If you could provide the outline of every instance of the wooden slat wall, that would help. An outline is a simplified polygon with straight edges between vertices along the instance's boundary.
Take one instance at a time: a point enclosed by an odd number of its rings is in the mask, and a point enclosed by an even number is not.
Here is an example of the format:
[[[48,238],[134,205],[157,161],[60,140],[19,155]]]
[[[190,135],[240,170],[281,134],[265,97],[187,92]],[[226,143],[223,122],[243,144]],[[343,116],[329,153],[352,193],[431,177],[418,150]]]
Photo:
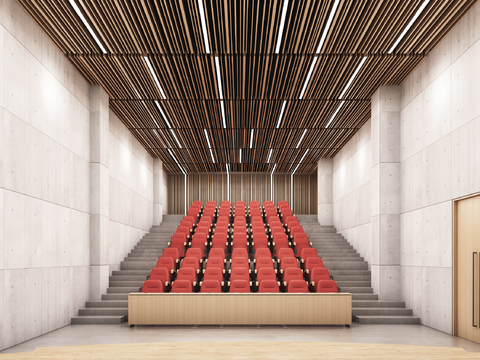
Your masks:
[[[246,205],[252,200],[258,200],[262,205],[265,200],[270,200],[270,174],[262,173],[230,173],[230,200],[233,206],[236,201],[245,201]],[[222,200],[227,200],[227,177],[225,173],[216,174],[187,174],[187,210],[193,201],[201,200],[203,204],[210,200],[215,200],[219,206]],[[317,173],[312,174],[302,174],[294,175],[294,214],[317,214]],[[168,214],[184,214],[184,175],[168,174]],[[273,183],[273,200],[276,205],[278,201],[287,200],[289,205],[291,200],[290,189],[291,174],[275,174],[272,179]]]

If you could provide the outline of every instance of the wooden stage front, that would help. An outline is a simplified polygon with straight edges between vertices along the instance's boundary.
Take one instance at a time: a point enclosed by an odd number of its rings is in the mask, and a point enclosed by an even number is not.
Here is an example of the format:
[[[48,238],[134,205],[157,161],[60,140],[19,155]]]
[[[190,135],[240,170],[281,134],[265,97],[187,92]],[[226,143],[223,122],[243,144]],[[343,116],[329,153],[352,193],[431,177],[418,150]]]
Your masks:
[[[249,293],[244,294],[216,293],[190,293],[186,294],[158,293],[130,293],[128,297],[128,321],[130,325],[351,325],[351,293]]]

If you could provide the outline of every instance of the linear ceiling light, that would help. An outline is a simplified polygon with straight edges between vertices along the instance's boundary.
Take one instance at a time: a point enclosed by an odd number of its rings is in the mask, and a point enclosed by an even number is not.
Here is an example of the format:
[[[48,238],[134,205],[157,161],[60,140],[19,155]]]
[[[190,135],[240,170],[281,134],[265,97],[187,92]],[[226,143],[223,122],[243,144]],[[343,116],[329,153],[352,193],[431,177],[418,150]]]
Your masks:
[[[229,164],[226,164],[226,170],[228,176],[229,174]]]
[[[307,131],[307,129],[305,129],[296,147],[298,149]]]
[[[308,153],[309,149],[307,149],[302,157],[300,161],[293,172],[292,171],[292,176],[295,173],[302,162],[307,153]]]
[[[277,130],[280,126],[281,121],[283,116],[286,104],[286,101],[284,101],[282,106],[281,111],[278,122],[277,123],[276,129],[277,127]]]
[[[242,163],[242,149],[239,149],[239,163]]]
[[[425,0],[422,5],[416,13],[412,19],[404,30],[399,37],[392,47],[388,52],[389,54],[393,52],[396,47],[403,38],[410,28],[414,23],[419,16],[423,11],[424,9],[428,4],[430,0]]]
[[[318,59],[319,58],[315,57],[312,63],[306,79],[300,95],[299,99],[302,99],[306,90],[308,84],[311,76],[315,67],[316,63]]]
[[[215,57],[215,63],[217,75],[217,79],[219,92],[220,100],[221,111],[223,124],[223,127],[226,128],[225,114],[224,112],[223,93],[222,85],[221,80],[221,74],[220,70],[219,61],[218,57]]]
[[[253,142],[254,129],[251,129],[251,133],[250,144],[250,148],[252,148]]]
[[[343,96],[353,81],[356,76],[363,65],[367,58],[368,57],[363,57],[360,63],[357,67],[354,73],[351,77],[349,81],[339,97],[341,100],[343,97]]]
[[[175,161],[178,167],[179,167],[183,174],[187,174],[186,173],[180,165],[170,149],[167,149],[170,155]]]
[[[181,147],[182,149],[181,143],[180,145],[179,141],[176,136],[173,129],[170,129],[171,132],[177,143],[180,149]]]
[[[215,162],[215,161],[211,147],[211,146],[208,135],[206,128],[205,130],[204,128],[204,132],[207,140],[209,150],[211,155],[212,161],[214,164]]]
[[[279,29],[277,42],[275,52],[277,55],[279,52],[281,43],[283,32],[286,14],[286,13],[288,6],[288,0],[284,0],[284,1],[281,18]]]
[[[198,0],[199,11],[200,15],[202,29],[204,38],[205,46],[205,50],[208,55],[210,52],[208,37],[208,35],[205,18],[205,13],[202,0]]]
[[[159,101],[155,101],[155,103],[157,107],[165,121],[169,129],[171,129],[171,126],[164,113],[158,102]]]
[[[269,163],[271,158],[273,149],[270,149],[269,155],[268,158],[267,163]]]
[[[342,101],[337,109],[332,116],[329,122],[327,123],[326,128],[328,128],[341,108],[343,106],[344,102]]]
[[[331,11],[324,30],[320,41],[316,51],[317,54],[319,54],[323,46],[325,40],[328,33],[336,11],[339,4],[339,0],[336,0]]]
[[[159,81],[149,60],[147,56],[144,56],[144,59],[148,67],[161,94],[164,99],[166,99],[165,93],[160,85]]]
[[[76,4],[74,0],[69,0],[70,4],[77,14],[77,15],[81,20],[93,38],[104,54],[107,54],[107,52],[101,43],[91,27]]]
[[[273,168],[271,174],[273,174],[276,168],[277,164],[275,163]]]

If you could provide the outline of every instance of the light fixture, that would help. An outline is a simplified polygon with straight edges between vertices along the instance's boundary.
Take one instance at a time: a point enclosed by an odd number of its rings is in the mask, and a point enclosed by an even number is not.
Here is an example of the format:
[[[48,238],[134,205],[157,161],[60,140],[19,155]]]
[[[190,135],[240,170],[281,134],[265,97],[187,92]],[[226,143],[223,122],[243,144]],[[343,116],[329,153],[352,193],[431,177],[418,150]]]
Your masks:
[[[286,104],[286,101],[284,101],[282,106],[281,111],[278,122],[277,123],[276,129],[277,127],[277,130],[280,126],[281,121],[283,116]]]
[[[285,20],[287,8],[288,8],[288,0],[284,0],[284,1],[281,18],[278,35],[277,42],[275,50],[275,53],[278,54],[279,52],[282,38]]]
[[[208,35],[205,18],[205,13],[202,0],[198,0],[199,11],[200,15],[201,24],[204,38],[205,46],[206,53],[209,54],[210,52],[208,37]]]
[[[212,161],[214,164],[215,162],[215,161],[211,147],[211,146],[208,135],[206,128],[205,130],[204,128],[204,132],[207,140],[209,150],[211,155]]]
[[[304,131],[296,147],[298,149],[307,131],[307,129],[304,129]]]
[[[251,133],[250,144],[250,149],[252,148],[253,142],[254,129],[251,129]]]
[[[223,99],[221,102],[220,100],[221,111],[223,126],[223,128],[226,128],[226,124],[224,108],[224,104]]]
[[[242,149],[239,149],[239,163],[243,162],[242,161]]]
[[[273,174],[276,168],[277,164],[275,163],[273,168],[271,174]]]
[[[230,164],[226,164],[226,167],[227,175],[229,175],[229,169],[228,165]]]
[[[309,149],[307,149],[299,162],[295,169],[292,173],[292,175],[296,172],[301,163],[306,155],[308,153]]]
[[[342,101],[339,106],[334,113],[331,118],[329,122],[327,123],[326,128],[328,128],[341,108],[343,106],[344,102]]]
[[[229,164],[226,164],[227,178],[227,201],[231,200],[230,199],[230,190],[229,192],[230,186],[229,169]]]
[[[323,46],[324,42],[329,30],[335,14],[337,8],[339,4],[339,0],[336,0],[331,11],[324,30],[320,41],[316,51],[317,54],[319,54]]]
[[[275,170],[277,164],[275,163],[272,171],[270,175],[270,179],[271,195],[270,200],[273,201],[273,174]]]
[[[170,124],[165,115],[163,111],[158,102],[159,101],[155,101],[155,103],[157,107],[160,112],[166,123],[168,128],[171,129],[171,128]]]
[[[271,158],[273,149],[270,149],[269,155],[268,158],[267,163],[269,163]]]
[[[170,149],[167,149],[171,157],[173,158],[177,165],[179,167],[183,174],[187,174],[186,173],[180,165]]]
[[[306,90],[308,84],[311,76],[313,72],[315,66],[318,59],[317,57],[314,57],[314,59],[312,63],[306,79],[300,95],[299,99],[302,99]]]
[[[367,58],[368,57],[363,57],[360,63],[357,67],[354,73],[351,77],[349,81],[339,97],[341,100],[343,97],[343,96],[353,81],[356,76],[363,65]]]
[[[104,54],[107,54],[107,52],[92,29],[80,10],[74,0],[69,0],[70,4],[75,11],[77,15],[81,20],[93,38]]]
[[[173,129],[170,129],[171,132],[177,143],[180,149],[181,147],[182,149],[181,143],[180,145],[179,141],[176,136]]]
[[[144,56],[144,59],[151,74],[163,98],[166,99],[165,93],[160,85],[159,81],[149,60],[147,56]]]
[[[398,44],[403,38],[413,24],[419,16],[423,11],[424,9],[428,4],[430,0],[425,0],[422,5],[416,13],[412,19],[401,34],[392,47],[388,52],[389,54],[392,53]]]
[[[215,57],[215,64],[217,75],[217,80],[219,93],[220,99],[221,112],[223,124],[223,127],[226,128],[226,123],[224,110],[223,95],[223,91],[221,81],[221,74],[220,70],[219,61],[218,57]]]

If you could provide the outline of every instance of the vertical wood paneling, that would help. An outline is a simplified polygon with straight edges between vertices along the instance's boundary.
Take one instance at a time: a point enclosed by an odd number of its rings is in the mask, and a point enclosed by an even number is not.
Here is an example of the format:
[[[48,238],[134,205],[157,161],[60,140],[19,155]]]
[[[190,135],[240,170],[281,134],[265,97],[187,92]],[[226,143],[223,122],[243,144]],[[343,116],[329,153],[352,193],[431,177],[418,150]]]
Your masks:
[[[262,205],[265,200],[270,200],[270,174],[264,173],[230,173],[230,200],[233,205],[237,201],[244,201],[247,205],[252,200],[258,200]],[[204,204],[210,200],[215,200],[218,206],[223,200],[227,200],[227,177],[225,173],[221,174],[187,174],[187,209],[193,201],[200,200]],[[294,200],[293,209],[295,214],[317,214],[317,174],[294,174]],[[168,174],[168,214],[184,214],[184,175]],[[274,174],[273,179],[273,199],[274,203],[285,200],[290,204],[291,178],[290,174]]]

